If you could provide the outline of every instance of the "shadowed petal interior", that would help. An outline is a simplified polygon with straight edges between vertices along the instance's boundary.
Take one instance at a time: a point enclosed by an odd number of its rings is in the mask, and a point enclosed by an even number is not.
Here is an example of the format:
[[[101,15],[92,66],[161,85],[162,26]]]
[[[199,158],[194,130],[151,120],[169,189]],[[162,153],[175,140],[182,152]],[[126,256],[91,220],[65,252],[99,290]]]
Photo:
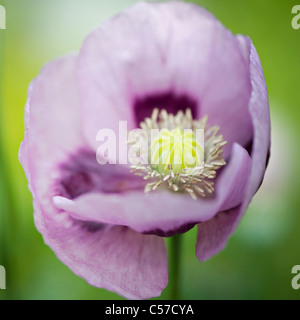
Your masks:
[[[101,165],[97,162],[95,152],[84,150],[79,150],[69,157],[61,164],[57,167],[60,173],[59,179],[55,180],[55,187],[54,187],[56,195],[60,195],[69,199],[73,199],[83,194],[91,192],[114,193],[129,192],[135,190],[143,191],[146,183],[139,177],[132,174],[128,166],[112,165],[109,164]]]
[[[106,194],[94,192],[85,194],[73,200],[60,196],[54,197],[54,203],[56,207],[69,213],[73,218],[81,220],[112,224],[125,225],[139,232],[172,235],[174,231],[177,231],[184,226],[208,220],[214,216],[219,210],[226,210],[235,207],[241,203],[243,199],[250,171],[251,160],[247,151],[240,146],[235,144],[232,151],[232,155],[228,164],[220,174],[217,180],[215,197],[195,200],[193,200],[187,195],[163,191],[147,195],[142,192],[133,192],[117,194]]]

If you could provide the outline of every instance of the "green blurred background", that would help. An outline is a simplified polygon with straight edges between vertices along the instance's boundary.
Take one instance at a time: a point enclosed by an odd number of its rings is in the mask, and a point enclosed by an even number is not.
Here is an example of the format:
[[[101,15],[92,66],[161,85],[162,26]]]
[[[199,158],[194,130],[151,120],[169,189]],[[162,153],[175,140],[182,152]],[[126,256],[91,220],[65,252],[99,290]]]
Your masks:
[[[300,299],[300,291],[293,290],[291,286],[292,275],[291,270],[294,265],[300,265],[300,204],[299,189],[300,185],[298,140],[300,131],[299,121],[300,111],[300,30],[294,30],[291,25],[292,16],[291,9],[298,1],[278,0],[200,0],[195,2],[207,8],[235,33],[247,34],[251,37],[260,55],[269,91],[272,122],[272,155],[266,179],[260,191],[255,197],[246,215],[224,251],[207,262],[200,264],[195,257],[196,228],[184,235],[181,286],[180,294],[182,299]],[[108,1],[92,0],[14,0],[0,2],[6,8],[7,30],[0,30],[0,221],[0,264],[7,268],[7,290],[0,290],[0,299],[120,299],[116,294],[91,287],[59,261],[51,250],[44,245],[41,235],[36,231],[33,221],[32,197],[27,188],[27,181],[18,160],[18,150],[24,134],[24,109],[28,85],[45,63],[57,57],[79,49],[86,34],[101,22],[137,1],[113,0]],[[168,287],[160,297],[168,300],[169,292]]]

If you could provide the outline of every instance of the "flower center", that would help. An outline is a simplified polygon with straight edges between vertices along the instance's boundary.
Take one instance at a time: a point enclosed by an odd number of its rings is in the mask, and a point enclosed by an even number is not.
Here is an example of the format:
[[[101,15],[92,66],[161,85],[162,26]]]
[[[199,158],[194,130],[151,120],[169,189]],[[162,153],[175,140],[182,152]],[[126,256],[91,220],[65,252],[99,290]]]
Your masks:
[[[151,167],[161,174],[163,173],[168,174],[170,165],[172,166],[174,173],[182,173],[183,169],[192,168],[196,166],[200,166],[204,158],[204,151],[199,140],[197,140],[195,135],[191,129],[182,130],[182,129],[178,127],[175,129],[170,130],[166,129],[162,129],[158,135],[153,140],[150,147]]]
[[[144,177],[144,180],[149,180],[145,188],[145,192],[153,191],[164,187],[174,192],[187,192],[194,200],[199,196],[203,197],[214,192],[214,179],[216,178],[217,170],[227,164],[222,157],[223,150],[222,147],[227,144],[219,133],[218,126],[210,127],[206,126],[207,116],[199,120],[194,120],[190,109],[187,109],[184,114],[181,110],[175,115],[169,114],[164,110],[155,109],[151,118],[147,118],[139,125],[148,137],[148,163],[141,162],[132,166],[132,171],[136,174]],[[140,144],[143,139],[136,141],[129,141],[128,144],[135,148],[142,150],[145,146]]]

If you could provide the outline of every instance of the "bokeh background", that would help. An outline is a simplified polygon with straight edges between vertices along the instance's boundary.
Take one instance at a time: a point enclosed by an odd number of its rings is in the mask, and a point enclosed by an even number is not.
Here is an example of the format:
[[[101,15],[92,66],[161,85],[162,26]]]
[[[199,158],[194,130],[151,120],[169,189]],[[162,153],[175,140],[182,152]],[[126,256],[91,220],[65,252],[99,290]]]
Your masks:
[[[236,233],[231,237],[225,250],[207,262],[200,264],[195,257],[196,228],[183,236],[183,258],[181,266],[181,281],[180,298],[185,299],[300,299],[300,291],[293,290],[291,286],[292,275],[291,270],[294,265],[300,264],[300,198],[299,194],[300,180],[299,161],[300,105],[300,30],[294,30],[291,25],[292,16],[291,9],[298,1],[280,0],[200,0],[195,2],[205,7],[213,13],[230,29],[235,33],[247,34],[251,37],[260,55],[269,91],[272,122],[272,155],[265,182],[249,208]],[[0,290],[0,299],[121,299],[116,294],[91,287],[59,261],[54,254],[43,242],[41,235],[36,231],[33,221],[32,197],[27,188],[27,181],[18,160],[18,150],[24,134],[24,109],[28,85],[45,63],[57,57],[79,49],[84,38],[93,27],[137,1],[112,0],[108,1],[96,0],[10,0],[6,1],[0,0],[0,4],[6,8],[7,30],[0,30],[0,262],[7,269],[7,290]],[[168,287],[160,298],[169,299]]]

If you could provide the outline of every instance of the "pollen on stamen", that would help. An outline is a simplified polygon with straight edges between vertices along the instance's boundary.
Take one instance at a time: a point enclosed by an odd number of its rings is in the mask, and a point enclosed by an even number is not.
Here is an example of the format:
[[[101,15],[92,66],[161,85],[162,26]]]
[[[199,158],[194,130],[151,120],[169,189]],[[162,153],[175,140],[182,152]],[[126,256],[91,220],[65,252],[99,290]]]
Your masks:
[[[211,127],[207,126],[208,117],[206,116],[199,120],[194,120],[190,108],[184,112],[180,110],[176,115],[170,114],[163,110],[154,109],[151,118],[146,118],[139,126],[148,134],[148,163],[141,163],[131,166],[133,173],[141,176],[148,181],[145,188],[146,193],[164,188],[176,193],[180,192],[184,192],[190,195],[195,200],[199,197],[204,197],[214,192],[214,180],[217,174],[217,170],[226,165],[226,161],[222,158],[223,148],[227,143],[219,132],[219,127],[215,126]],[[140,141],[128,141],[129,145],[138,149],[141,148]],[[198,131],[203,132],[203,139],[199,139]]]

